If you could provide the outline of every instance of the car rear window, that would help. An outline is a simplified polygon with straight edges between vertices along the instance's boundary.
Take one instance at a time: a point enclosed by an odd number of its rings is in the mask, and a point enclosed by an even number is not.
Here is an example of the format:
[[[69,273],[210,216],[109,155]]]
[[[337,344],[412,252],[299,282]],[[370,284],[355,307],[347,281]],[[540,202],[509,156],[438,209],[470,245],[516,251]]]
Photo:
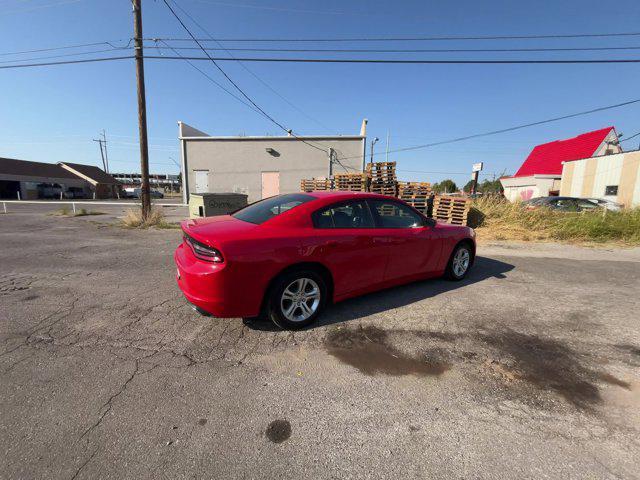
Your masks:
[[[314,200],[315,197],[303,194],[285,194],[268,198],[254,203],[243,208],[232,214],[233,217],[250,223],[261,224],[274,217],[289,210],[309,201]]]

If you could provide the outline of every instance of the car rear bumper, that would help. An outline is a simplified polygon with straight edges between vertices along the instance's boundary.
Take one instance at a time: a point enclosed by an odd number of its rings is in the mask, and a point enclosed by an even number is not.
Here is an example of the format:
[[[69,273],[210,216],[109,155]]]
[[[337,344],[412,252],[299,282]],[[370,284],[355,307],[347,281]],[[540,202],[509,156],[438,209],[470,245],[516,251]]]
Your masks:
[[[218,264],[202,261],[196,258],[188,247],[184,243],[179,245],[174,254],[174,260],[177,268],[176,277],[177,284],[188,301],[195,306],[216,317],[224,318],[243,317],[257,316],[261,305],[252,305],[242,301],[244,297],[230,277],[226,264]]]

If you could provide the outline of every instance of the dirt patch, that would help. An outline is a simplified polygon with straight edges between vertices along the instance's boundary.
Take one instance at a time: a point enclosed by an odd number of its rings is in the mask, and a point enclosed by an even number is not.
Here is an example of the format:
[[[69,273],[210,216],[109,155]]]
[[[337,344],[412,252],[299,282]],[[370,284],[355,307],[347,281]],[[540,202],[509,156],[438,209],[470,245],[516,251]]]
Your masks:
[[[599,389],[596,384],[597,380],[604,380],[604,375],[584,365],[581,357],[564,344],[556,340],[510,331],[493,334],[485,334],[480,336],[481,340],[495,348],[503,355],[508,355],[506,362],[500,362],[500,374],[507,372],[510,380],[521,379],[541,390],[554,391],[576,407],[586,409],[602,401]]]
[[[640,347],[634,345],[628,344],[619,344],[614,346],[616,347],[616,348],[632,355],[640,357]]]
[[[337,329],[329,333],[325,340],[325,346],[328,353],[344,363],[356,368],[365,375],[373,376],[378,374],[396,376],[408,375],[427,376],[442,375],[450,366],[434,359],[429,359],[425,356],[411,356],[400,351],[391,344],[386,331],[373,327],[361,327],[356,329]]]
[[[266,437],[273,443],[281,443],[285,441],[290,438],[291,434],[291,426],[289,421],[278,419],[280,420],[275,420],[269,424],[265,432]]]

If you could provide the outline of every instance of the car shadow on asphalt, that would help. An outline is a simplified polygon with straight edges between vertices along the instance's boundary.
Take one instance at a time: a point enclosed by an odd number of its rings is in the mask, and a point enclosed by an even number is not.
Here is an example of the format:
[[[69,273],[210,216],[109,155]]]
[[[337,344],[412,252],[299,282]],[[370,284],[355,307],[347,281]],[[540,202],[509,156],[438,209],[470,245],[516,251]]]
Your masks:
[[[481,282],[490,278],[506,279],[505,273],[516,268],[512,265],[492,258],[477,256],[473,267],[465,279],[461,281],[449,281],[441,279],[432,279],[415,282],[375,292],[328,306],[317,321],[306,329],[311,329],[354,320],[415,303],[438,295]],[[253,330],[276,331],[281,330],[267,319],[245,319],[243,323]]]

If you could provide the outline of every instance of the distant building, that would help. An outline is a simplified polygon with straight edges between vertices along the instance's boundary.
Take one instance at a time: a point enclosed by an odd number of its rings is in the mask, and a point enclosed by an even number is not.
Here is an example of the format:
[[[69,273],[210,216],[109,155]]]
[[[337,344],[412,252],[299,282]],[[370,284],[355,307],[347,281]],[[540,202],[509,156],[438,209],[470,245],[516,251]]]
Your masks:
[[[300,190],[300,180],[304,178],[327,177],[330,173],[363,172],[365,161],[366,121],[364,121],[359,135],[305,136],[211,136],[179,121],[179,139],[181,144],[183,197],[187,203],[190,192],[197,193],[213,192],[222,193],[231,192],[247,194],[250,202],[277,194],[296,192]]]
[[[64,162],[59,162],[58,165],[83,179],[90,184],[90,190],[95,197],[100,199],[107,198],[119,198],[121,188],[121,184],[111,175],[105,172],[101,169],[95,166]]]
[[[35,199],[48,198],[52,199],[69,198],[113,198],[119,196],[120,186],[118,181],[97,167],[65,162],[55,164],[4,158],[0,158],[0,198],[9,199]]]
[[[597,157],[575,160],[564,162],[560,194],[566,196],[609,199],[628,207],[640,206],[640,150],[631,152],[619,153]]]
[[[560,194],[564,162],[575,160],[614,154],[622,152],[614,126],[602,129],[582,134],[570,139],[558,140],[536,146],[529,155],[514,176],[501,178],[505,196],[509,201],[527,200],[534,198]]]

